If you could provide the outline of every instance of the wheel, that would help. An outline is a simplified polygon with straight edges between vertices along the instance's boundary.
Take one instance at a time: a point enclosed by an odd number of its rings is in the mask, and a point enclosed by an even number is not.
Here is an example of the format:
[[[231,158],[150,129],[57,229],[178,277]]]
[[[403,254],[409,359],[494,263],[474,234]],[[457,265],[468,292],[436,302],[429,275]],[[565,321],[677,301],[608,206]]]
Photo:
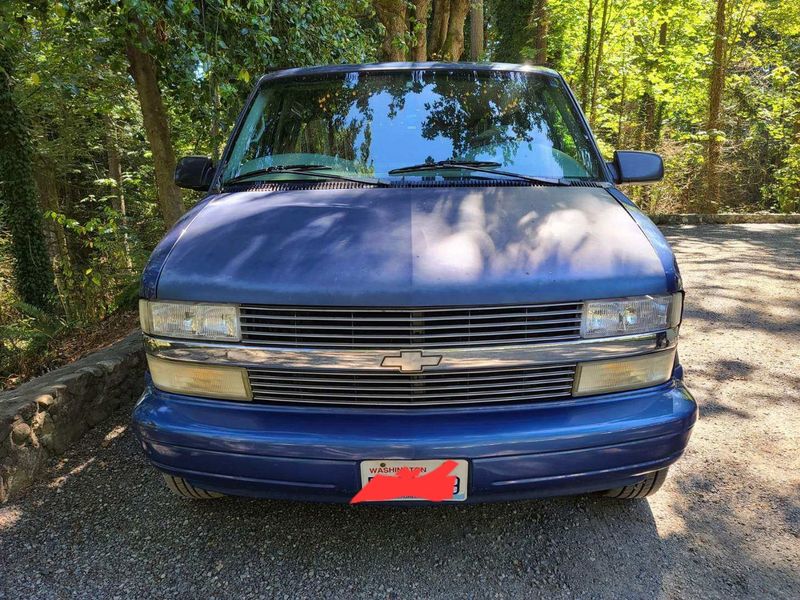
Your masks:
[[[183,498],[198,500],[208,500],[223,497],[224,495],[217,492],[210,491],[195,487],[186,480],[180,477],[176,477],[163,473],[162,474],[167,487],[175,494]]]
[[[604,496],[622,499],[631,499],[644,498],[654,494],[658,491],[664,482],[667,476],[668,468],[665,468],[649,474],[641,481],[635,484],[605,491],[599,493]]]

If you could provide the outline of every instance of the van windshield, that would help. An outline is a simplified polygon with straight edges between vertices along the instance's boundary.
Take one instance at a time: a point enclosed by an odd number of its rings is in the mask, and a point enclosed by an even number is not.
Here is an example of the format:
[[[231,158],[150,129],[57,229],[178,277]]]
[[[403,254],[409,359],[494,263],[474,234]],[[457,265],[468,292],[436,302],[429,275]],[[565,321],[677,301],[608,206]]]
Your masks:
[[[281,172],[280,167],[319,165],[327,173],[383,179],[467,177],[496,178],[492,175],[446,164],[435,168],[392,173],[410,166],[441,162],[490,163],[498,169],[534,177],[577,179],[602,179],[598,157],[590,137],[559,78],[544,73],[460,70],[409,70],[393,72],[353,72],[268,80],[257,94],[230,149],[222,182],[252,174],[254,179],[307,178],[307,174]]]

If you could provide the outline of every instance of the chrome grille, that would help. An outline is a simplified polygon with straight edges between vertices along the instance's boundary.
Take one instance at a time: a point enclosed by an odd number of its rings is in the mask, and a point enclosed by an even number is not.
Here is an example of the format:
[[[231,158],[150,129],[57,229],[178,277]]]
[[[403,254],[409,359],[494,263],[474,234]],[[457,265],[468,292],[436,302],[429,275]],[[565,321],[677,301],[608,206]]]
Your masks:
[[[351,348],[355,347],[386,348],[409,347],[413,348],[440,347],[491,346],[517,344],[530,344],[579,339],[582,303],[559,303],[542,305],[440,308],[316,308],[269,306],[240,306],[242,338],[244,343],[280,347],[304,347]]]
[[[417,374],[405,374],[397,372],[355,371],[300,371],[257,369],[249,369],[249,379],[255,401],[286,403],[393,406],[419,406],[546,401],[563,399],[571,397],[576,365],[570,364],[495,370],[490,369],[446,370]]]

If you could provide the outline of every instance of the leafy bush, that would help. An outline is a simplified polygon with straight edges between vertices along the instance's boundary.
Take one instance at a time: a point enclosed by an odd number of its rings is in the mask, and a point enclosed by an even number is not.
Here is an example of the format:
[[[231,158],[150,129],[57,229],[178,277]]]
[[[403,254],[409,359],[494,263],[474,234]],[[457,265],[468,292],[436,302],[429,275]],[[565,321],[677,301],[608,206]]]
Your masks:
[[[6,322],[0,322],[0,384],[13,375],[35,370],[37,365],[45,365],[50,357],[51,343],[69,331],[70,327],[64,320],[50,315],[38,308],[17,300],[9,306],[11,319]],[[7,299],[0,300],[6,304]]]
[[[133,239],[119,236],[120,229],[114,224],[120,217],[111,211],[107,213],[108,219],[82,224],[63,221],[64,226],[79,230],[89,252],[89,266],[71,270],[67,268],[58,271],[60,297],[65,310],[61,313],[49,313],[19,300],[11,284],[12,280],[10,260],[3,260],[7,237],[0,234],[0,342],[0,389],[10,387],[64,363],[63,344],[78,345],[88,337],[87,345],[91,346],[91,336],[106,324],[104,320],[118,312],[135,310],[138,297],[138,273],[145,254]],[[137,260],[129,265],[123,250],[126,243]],[[128,318],[116,326],[124,332],[131,326],[132,319]]]
[[[121,307],[130,307],[132,297],[138,288],[138,279],[147,255],[134,233],[127,228],[123,215],[106,205],[100,210],[100,214],[82,223],[65,215],[51,211],[47,213],[46,217],[76,237],[83,247],[82,264],[66,263],[60,264],[60,295],[65,313],[70,320],[82,325],[101,320]]]

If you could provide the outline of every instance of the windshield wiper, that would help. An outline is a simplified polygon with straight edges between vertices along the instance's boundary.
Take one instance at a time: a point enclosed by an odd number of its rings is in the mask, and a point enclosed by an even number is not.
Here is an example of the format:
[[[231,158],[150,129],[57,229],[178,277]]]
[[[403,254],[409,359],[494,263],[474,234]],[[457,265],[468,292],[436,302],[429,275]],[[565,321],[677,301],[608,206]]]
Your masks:
[[[534,183],[542,183],[552,185],[570,185],[567,181],[562,178],[553,178],[532,176],[506,171],[498,170],[493,167],[500,167],[502,163],[489,161],[451,160],[442,160],[433,162],[423,163],[412,165],[391,170],[388,174],[393,175],[428,171],[447,168],[468,170],[516,178]]]
[[[333,167],[317,164],[292,164],[288,165],[277,165],[248,172],[234,177],[225,181],[222,185],[229,185],[245,181],[253,177],[282,174],[294,174],[311,176],[331,180],[339,180],[378,186],[384,187],[389,184],[375,179],[351,177],[329,173],[317,173],[316,171],[326,170],[331,170]]]

